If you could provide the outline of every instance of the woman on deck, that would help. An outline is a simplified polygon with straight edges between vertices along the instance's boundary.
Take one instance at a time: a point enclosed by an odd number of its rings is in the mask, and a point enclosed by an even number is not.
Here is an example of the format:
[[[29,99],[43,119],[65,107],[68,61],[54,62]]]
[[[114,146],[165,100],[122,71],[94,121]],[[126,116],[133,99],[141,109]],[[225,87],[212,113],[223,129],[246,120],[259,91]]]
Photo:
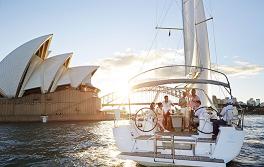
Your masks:
[[[162,111],[163,106],[161,102],[158,103],[158,108],[156,108],[156,112],[158,120],[157,126],[158,126],[159,131],[163,132],[165,128],[164,129],[163,122],[163,109]]]
[[[180,110],[184,117],[184,122],[183,120],[184,124],[184,129],[188,129],[189,128],[190,116],[190,112],[187,106],[188,103],[187,98],[187,94],[188,93],[184,92],[183,91],[182,96],[179,100],[179,103],[178,104],[181,108],[181,110]]]

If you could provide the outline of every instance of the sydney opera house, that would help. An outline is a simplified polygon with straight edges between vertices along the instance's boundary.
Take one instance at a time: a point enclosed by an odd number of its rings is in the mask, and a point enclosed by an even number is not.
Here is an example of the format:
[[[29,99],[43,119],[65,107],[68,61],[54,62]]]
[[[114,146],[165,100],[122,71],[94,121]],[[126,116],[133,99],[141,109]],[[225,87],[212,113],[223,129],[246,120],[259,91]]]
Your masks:
[[[91,84],[91,78],[98,68],[98,66],[85,66],[69,67],[70,62],[74,53],[66,53],[50,57],[49,56],[49,48],[53,35],[51,34],[36,38],[18,47],[5,57],[0,63],[0,122],[23,121],[39,121],[42,115],[48,116],[49,121],[85,120],[103,120],[105,115],[99,111],[101,106],[100,98],[98,98],[99,89],[95,87]]]

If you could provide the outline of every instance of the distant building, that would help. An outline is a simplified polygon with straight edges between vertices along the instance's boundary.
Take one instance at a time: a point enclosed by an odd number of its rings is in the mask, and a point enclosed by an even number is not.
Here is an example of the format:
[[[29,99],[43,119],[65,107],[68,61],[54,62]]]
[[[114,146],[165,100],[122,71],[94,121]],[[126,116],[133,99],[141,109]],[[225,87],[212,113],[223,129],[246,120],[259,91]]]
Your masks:
[[[260,106],[260,99],[256,99],[256,106]]]
[[[241,105],[247,105],[247,104],[241,101],[239,101],[238,104]]]
[[[213,94],[212,99],[213,103],[216,105],[225,105],[227,102],[229,98],[230,97],[226,97],[223,99],[219,99],[214,95]],[[237,98],[234,97],[232,98],[234,103],[236,104],[237,102]]]
[[[250,106],[256,106],[256,102],[253,98],[249,98],[251,99],[247,100],[247,105]]]
[[[260,107],[264,107],[264,103],[263,101],[260,105]]]

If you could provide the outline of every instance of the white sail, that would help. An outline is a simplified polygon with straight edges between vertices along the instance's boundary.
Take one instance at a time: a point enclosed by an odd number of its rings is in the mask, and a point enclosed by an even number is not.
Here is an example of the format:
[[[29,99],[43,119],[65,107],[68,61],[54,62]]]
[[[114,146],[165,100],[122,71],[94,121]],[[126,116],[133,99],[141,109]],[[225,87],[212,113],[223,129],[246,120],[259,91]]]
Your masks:
[[[182,13],[183,21],[184,45],[185,61],[185,65],[189,65],[187,66],[193,65],[192,61],[193,61],[194,46],[195,32],[195,24],[194,5],[194,1],[192,0],[183,0],[182,10],[183,14]],[[185,75],[189,74],[190,68],[186,68],[185,71]]]
[[[185,65],[199,66],[205,68],[209,68],[209,70],[211,65],[210,60],[210,55],[208,37],[207,27],[206,22],[206,18],[203,5],[203,1],[201,0],[183,0],[183,17],[184,39],[184,43],[185,61]],[[201,79],[209,79],[210,75],[208,70],[205,70],[200,72],[199,77]],[[209,93],[208,89],[208,85],[199,85],[199,89],[200,88],[204,90],[208,93]],[[186,68],[186,75],[190,73],[192,73],[193,68]],[[200,97],[202,101],[207,98]],[[203,104],[207,103],[205,100]]]
[[[204,13],[203,1],[201,0],[194,0],[195,2],[195,15],[196,27],[195,25],[196,31],[196,37],[195,41],[197,45],[197,55],[194,55],[194,57],[196,56],[197,57],[199,61],[199,65],[205,68],[210,68],[211,65],[210,60],[210,54],[209,45],[207,28],[205,12]],[[210,75],[208,74],[201,76],[202,79],[209,79]]]

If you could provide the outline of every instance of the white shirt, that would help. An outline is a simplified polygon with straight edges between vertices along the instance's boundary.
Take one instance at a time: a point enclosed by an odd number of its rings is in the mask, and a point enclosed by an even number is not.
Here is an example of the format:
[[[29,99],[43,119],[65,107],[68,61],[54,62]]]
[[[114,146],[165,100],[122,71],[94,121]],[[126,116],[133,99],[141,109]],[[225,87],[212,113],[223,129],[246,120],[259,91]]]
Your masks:
[[[168,112],[166,111],[171,110],[171,107],[173,104],[169,99],[167,103],[164,101],[162,102],[163,108],[163,112]]]
[[[196,109],[195,116],[196,116],[200,119],[204,118],[204,114],[208,112],[204,109],[206,108],[201,108],[197,110]]]
[[[227,106],[223,108],[220,114],[223,116],[223,120],[225,121],[229,121],[233,119],[233,107],[234,109],[233,105],[227,105]]]

